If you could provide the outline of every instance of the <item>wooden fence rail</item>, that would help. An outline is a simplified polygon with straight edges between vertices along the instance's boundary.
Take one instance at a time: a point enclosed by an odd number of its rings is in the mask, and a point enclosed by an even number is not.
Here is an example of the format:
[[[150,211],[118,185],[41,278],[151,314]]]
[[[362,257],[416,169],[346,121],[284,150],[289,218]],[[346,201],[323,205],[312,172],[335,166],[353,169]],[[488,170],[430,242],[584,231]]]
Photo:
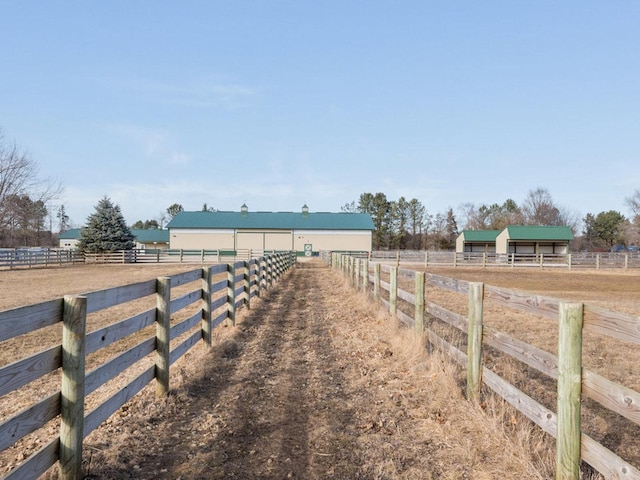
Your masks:
[[[640,318],[581,304],[570,304],[559,300],[471,282],[429,274],[425,276],[426,283],[439,288],[469,295],[469,308],[467,317],[420,298],[423,290],[422,273],[374,263],[372,275],[367,265],[365,290],[389,309],[390,313],[417,331],[424,331],[428,342],[446,352],[455,360],[467,367],[467,394],[470,399],[477,398],[481,381],[546,432],[556,438],[556,478],[579,479],[579,463],[583,460],[607,478],[640,480],[640,470],[580,431],[581,393],[635,424],[640,426],[640,393],[618,384],[582,367],[581,346],[583,331],[625,340],[636,345],[640,344]],[[482,324],[483,305],[488,299],[500,305],[557,320],[559,328],[558,357]],[[537,370],[557,382],[557,415],[482,364],[482,349],[485,344]],[[468,335],[467,352],[462,351],[439,336],[436,332],[420,325],[425,313]],[[361,260],[335,253],[322,255],[326,261],[353,281]],[[416,293],[406,292],[398,287],[398,276],[415,279]],[[397,301],[398,297],[414,307],[413,312],[403,312]],[[381,280],[381,272],[389,275],[389,283]]]
[[[96,254],[84,254],[76,250],[43,248],[30,248],[28,249],[0,249],[0,268],[8,269],[42,267],[64,265],[107,263],[111,264],[144,263],[199,263],[203,264],[214,263],[227,263],[239,260],[249,260],[279,253],[286,253],[273,250],[229,249],[147,249],[125,250]]]
[[[420,264],[426,267],[432,266],[449,267],[492,267],[511,268],[518,267],[584,269],[627,269],[640,268],[640,252],[577,252],[566,254],[552,254],[548,253],[528,254],[517,253],[504,254],[473,252],[431,251],[397,250],[395,251],[372,251],[369,257],[370,261],[385,263],[395,263],[398,267],[401,263],[410,264]]]
[[[248,308],[252,298],[275,282],[296,263],[295,252],[286,252],[225,264],[207,266],[172,276],[59,299],[0,312],[0,342],[15,340],[20,335],[59,323],[63,325],[61,343],[0,368],[0,397],[9,402],[11,393],[52,372],[61,371],[62,383],[55,392],[0,422],[0,451],[4,452],[26,436],[42,428],[50,421],[60,417],[61,423],[59,434],[26,460],[6,474],[5,479],[35,479],[59,461],[59,477],[63,479],[81,479],[82,440],[155,378],[157,395],[164,396],[169,390],[170,366],[200,340],[211,346],[211,330],[224,322],[234,323],[236,308],[244,305]],[[146,297],[156,294],[156,307],[85,334],[88,314]],[[119,385],[119,390],[89,412],[84,412],[85,398],[104,384],[154,354],[154,362],[123,385]],[[155,335],[143,339],[130,348],[85,373],[85,359],[88,355],[156,324]],[[177,296],[171,294],[179,286],[193,285],[193,290]],[[172,322],[173,316],[179,312],[188,317]],[[188,336],[177,345],[171,341]],[[225,280],[213,281],[221,275],[227,275]]]

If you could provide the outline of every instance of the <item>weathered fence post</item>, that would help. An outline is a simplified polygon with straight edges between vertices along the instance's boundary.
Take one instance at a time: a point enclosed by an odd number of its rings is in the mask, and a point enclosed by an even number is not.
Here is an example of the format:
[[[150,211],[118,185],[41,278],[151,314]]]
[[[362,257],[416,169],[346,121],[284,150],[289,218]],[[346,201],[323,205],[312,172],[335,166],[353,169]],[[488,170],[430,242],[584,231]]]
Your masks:
[[[211,291],[212,271],[211,267],[203,267],[202,272],[202,324],[201,326],[203,335],[203,339],[207,346],[212,346],[212,324],[211,301]]]
[[[156,296],[157,300],[156,313],[156,345],[155,366],[156,388],[156,396],[160,398],[166,396],[169,391],[169,375],[170,353],[170,315],[171,277],[159,277],[156,282]]]
[[[271,287],[272,279],[272,255],[268,255],[266,258],[266,262],[265,281],[268,288]]]
[[[457,252],[453,252],[453,267],[456,268],[457,268]]]
[[[467,361],[468,361],[467,372],[467,396],[468,400],[478,400],[480,392],[482,367],[481,366],[483,326],[483,295],[484,287],[482,283],[478,282],[469,282],[468,336]]]
[[[582,380],[582,341],[583,307],[582,303],[569,303],[561,302],[559,306],[558,362],[557,399],[557,431],[556,480],[578,480],[580,472],[581,428],[581,407],[580,403]]]
[[[375,263],[374,266],[374,277],[373,296],[374,300],[378,301],[380,297],[380,283],[381,275],[380,277],[381,269],[381,264],[379,263]]]
[[[363,259],[362,262],[362,291],[366,293],[368,291],[369,283],[369,260],[367,259]]]
[[[600,253],[596,254],[596,269],[599,269],[600,267],[600,254],[598,254]]]
[[[572,268],[572,256],[570,252],[569,254],[567,254],[568,269],[571,270]]]
[[[428,267],[428,263],[429,253],[428,251],[425,251],[425,256],[424,265],[426,269]]]
[[[235,267],[232,263],[227,265],[227,304],[228,309],[227,318],[225,322],[225,326],[235,326],[235,312],[236,308],[235,303]]]
[[[415,277],[415,307],[414,324],[416,333],[420,335],[424,334],[425,303],[425,272],[416,272]]]
[[[64,296],[62,346],[61,418],[59,456],[59,477],[64,480],[79,480],[83,478],[82,465],[82,444],[84,436],[84,429],[85,353],[87,298],[82,296]]]
[[[356,290],[360,290],[360,259],[358,258],[354,258],[353,261],[353,276],[351,279],[351,283]]]
[[[397,314],[397,284],[398,268],[394,266],[395,267],[390,267],[390,280],[389,303],[389,311],[391,315],[395,317]]]
[[[251,261],[243,261],[243,288],[245,297],[244,301],[244,305],[250,310],[251,289],[250,276]]]
[[[262,258],[261,256],[256,259],[255,263],[256,267],[255,271],[256,277],[256,286],[257,284],[256,293],[259,298],[260,297],[262,292],[262,266],[263,256]]]

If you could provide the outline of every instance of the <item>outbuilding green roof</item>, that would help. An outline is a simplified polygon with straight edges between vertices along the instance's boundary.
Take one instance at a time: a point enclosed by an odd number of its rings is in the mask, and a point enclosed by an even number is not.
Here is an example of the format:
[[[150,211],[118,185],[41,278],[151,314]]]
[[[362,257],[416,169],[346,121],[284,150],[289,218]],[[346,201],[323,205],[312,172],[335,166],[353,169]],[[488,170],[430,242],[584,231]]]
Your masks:
[[[154,242],[163,243],[169,243],[169,231],[165,229],[131,229],[131,232],[139,243],[150,243]]]
[[[131,229],[131,232],[138,242],[145,243],[153,243],[151,242],[165,243],[169,243],[169,231],[165,229]],[[59,234],[59,239],[68,240],[79,240],[81,237],[81,228],[73,228]]]
[[[305,213],[283,212],[231,212],[181,211],[167,225],[167,229],[247,229],[280,230],[368,230],[373,231],[375,227],[369,214],[363,213],[329,213],[321,212]]]
[[[514,240],[559,240],[570,241],[574,238],[570,227],[566,226],[509,226],[505,229],[508,230],[508,235],[509,239]]]
[[[60,233],[58,237],[59,239],[66,240],[79,240],[81,235],[81,229],[79,228],[72,228]]]
[[[495,242],[500,230],[465,230],[462,232],[465,241],[470,242]]]

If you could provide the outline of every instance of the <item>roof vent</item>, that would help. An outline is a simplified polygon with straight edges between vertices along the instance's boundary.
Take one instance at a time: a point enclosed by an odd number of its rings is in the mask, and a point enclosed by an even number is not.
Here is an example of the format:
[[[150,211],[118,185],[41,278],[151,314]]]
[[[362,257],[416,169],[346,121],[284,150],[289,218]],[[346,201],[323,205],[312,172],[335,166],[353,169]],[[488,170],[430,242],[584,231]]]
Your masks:
[[[248,208],[246,204],[247,203],[243,203],[243,205],[241,207],[241,212],[242,216],[246,216],[248,213]]]
[[[304,216],[308,215],[309,211],[309,207],[305,204],[302,207],[302,212],[303,216]]]

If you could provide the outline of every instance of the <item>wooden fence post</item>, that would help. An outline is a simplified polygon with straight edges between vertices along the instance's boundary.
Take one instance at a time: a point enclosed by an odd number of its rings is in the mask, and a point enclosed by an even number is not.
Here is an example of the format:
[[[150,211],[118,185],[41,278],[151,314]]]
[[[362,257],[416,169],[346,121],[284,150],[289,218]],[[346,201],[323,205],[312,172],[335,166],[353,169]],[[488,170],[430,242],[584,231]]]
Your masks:
[[[359,290],[360,287],[359,282],[361,274],[360,272],[361,268],[361,262],[359,258],[355,258],[354,261],[354,275],[352,279],[352,283],[355,289],[355,290]]]
[[[428,266],[428,261],[429,253],[426,249],[425,252],[424,267],[427,268]]]
[[[202,272],[202,330],[204,342],[210,347],[212,344],[212,324],[211,301],[212,294],[211,293],[212,271],[211,267],[203,267]]]
[[[415,277],[415,302],[414,327],[417,334],[424,335],[425,302],[425,272],[416,272]]]
[[[227,265],[227,295],[228,311],[227,318],[225,321],[225,326],[235,326],[235,309],[236,311],[235,302],[235,267],[233,263]]]
[[[368,291],[369,285],[369,260],[367,259],[363,259],[362,262],[362,291],[366,293]]]
[[[478,400],[481,386],[481,376],[482,370],[481,365],[482,347],[483,325],[483,295],[484,287],[482,283],[478,282],[469,282],[469,289],[468,333],[467,362],[468,360],[467,373],[467,396],[468,400]]]
[[[155,366],[156,388],[156,395],[158,398],[165,397],[169,391],[169,374],[170,352],[170,309],[171,287],[171,277],[159,277],[156,282],[156,296],[157,300],[156,313],[156,345]]]
[[[374,266],[374,277],[373,296],[374,300],[378,301],[380,297],[380,293],[381,265],[380,263],[375,263]]]
[[[581,428],[581,407],[580,403],[582,380],[582,341],[583,305],[579,303],[570,303],[560,302],[559,311],[557,403],[557,431],[556,480],[578,480],[580,472]]]
[[[256,275],[256,283],[257,287],[256,292],[257,296],[260,297],[262,292],[262,263],[263,257],[258,257],[255,262],[256,267],[255,271]]]
[[[62,346],[61,418],[59,456],[59,478],[66,480],[79,480],[83,478],[82,465],[82,444],[84,436],[84,428],[85,354],[87,298],[82,296],[64,296]]]
[[[251,265],[250,261],[244,261],[243,272],[243,289],[245,294],[244,305],[250,310],[251,287],[250,280],[250,271]]]
[[[265,274],[265,282],[268,289],[271,285],[272,279],[272,257],[271,255],[267,255],[266,259]]]
[[[395,267],[390,267],[390,280],[389,303],[389,312],[394,318],[397,314],[397,284],[398,268],[394,266]]]

